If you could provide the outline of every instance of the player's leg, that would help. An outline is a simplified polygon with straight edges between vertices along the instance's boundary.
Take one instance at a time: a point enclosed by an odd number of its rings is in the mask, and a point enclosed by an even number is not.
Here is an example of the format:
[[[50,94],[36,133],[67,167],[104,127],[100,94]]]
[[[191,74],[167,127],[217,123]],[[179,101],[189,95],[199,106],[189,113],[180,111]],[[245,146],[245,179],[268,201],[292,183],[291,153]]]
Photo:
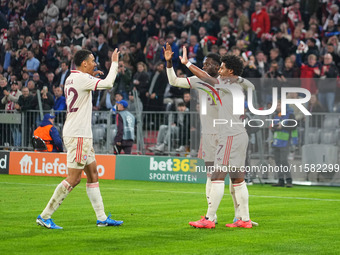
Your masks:
[[[234,207],[236,210],[239,220],[231,224],[225,225],[228,227],[238,227],[251,228],[252,226],[249,215],[249,195],[247,187],[245,180],[245,171],[241,170],[241,167],[245,165],[246,153],[248,142],[248,136],[246,133],[242,133],[233,137],[232,139],[230,151],[228,158],[228,162],[223,162],[229,164],[229,172],[232,186],[229,190],[234,191],[235,200],[234,203],[236,202],[236,206],[234,205]]]
[[[63,201],[76,185],[80,183],[82,169],[68,168],[68,177],[59,184],[55,190],[51,198],[43,211],[38,217],[36,221],[39,225],[49,228],[58,229],[62,228],[56,225],[55,225],[51,219],[52,214],[56,211]]]
[[[214,165],[213,162],[205,162],[205,165],[207,173],[206,190],[206,196],[208,205],[209,205],[209,201],[211,188],[211,179],[212,175],[211,171],[208,170]]]
[[[233,187],[232,182],[230,178],[229,179],[229,189],[233,202],[235,215],[234,213],[234,219],[239,219],[240,215],[239,217],[238,210],[238,204],[236,199],[234,185]]]
[[[94,210],[96,214],[97,220],[97,226],[118,226],[122,224],[124,222],[120,221],[116,221],[106,216],[104,209],[103,199],[102,198],[99,186],[98,178],[98,174],[96,162],[95,160],[90,163],[90,164],[86,165],[84,170],[86,174],[87,178],[86,188],[87,194]],[[89,157],[90,161],[92,157]]]
[[[225,178],[228,172],[224,171],[217,170],[212,173],[211,182],[211,188],[209,196],[209,203],[207,212],[206,217],[209,220],[214,221],[217,210],[222,199],[224,195],[225,183]]]

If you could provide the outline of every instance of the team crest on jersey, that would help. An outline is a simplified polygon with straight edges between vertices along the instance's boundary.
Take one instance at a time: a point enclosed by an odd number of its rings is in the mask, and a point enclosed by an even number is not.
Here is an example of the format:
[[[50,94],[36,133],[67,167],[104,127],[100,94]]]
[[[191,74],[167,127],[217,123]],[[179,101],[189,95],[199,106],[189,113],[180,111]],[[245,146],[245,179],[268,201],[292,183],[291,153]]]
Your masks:
[[[205,157],[205,151],[203,151],[202,154],[203,157]]]
[[[83,158],[85,161],[87,159],[87,155],[84,155]]]
[[[222,106],[222,102],[220,97],[216,89],[212,86],[206,83],[201,82],[197,82],[200,84],[205,86],[210,89],[213,93],[214,94],[215,94],[219,101]],[[198,87],[198,89],[200,89],[204,91],[211,97],[215,104],[216,106],[217,104],[217,103],[214,96],[213,96],[211,92],[205,89]]]

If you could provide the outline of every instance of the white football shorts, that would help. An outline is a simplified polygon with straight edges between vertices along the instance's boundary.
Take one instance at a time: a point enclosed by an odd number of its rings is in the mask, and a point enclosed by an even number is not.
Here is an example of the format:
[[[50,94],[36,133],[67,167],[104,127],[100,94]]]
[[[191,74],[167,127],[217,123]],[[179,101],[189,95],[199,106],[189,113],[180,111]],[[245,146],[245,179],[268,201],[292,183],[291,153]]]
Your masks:
[[[200,145],[198,153],[198,158],[200,158],[204,160],[206,162],[214,162],[215,157],[215,153],[218,143],[218,135],[216,134],[202,134],[200,142]]]
[[[216,149],[215,158],[214,164],[220,166],[224,165],[225,166],[230,166],[236,168],[245,167],[246,154],[248,143],[248,137],[247,133],[242,133],[234,136],[219,135],[218,140],[218,144]]]
[[[63,137],[64,143],[67,150],[67,167],[71,168],[80,169],[84,169],[85,166],[90,164],[95,161],[95,153],[93,147],[92,138],[72,137]]]

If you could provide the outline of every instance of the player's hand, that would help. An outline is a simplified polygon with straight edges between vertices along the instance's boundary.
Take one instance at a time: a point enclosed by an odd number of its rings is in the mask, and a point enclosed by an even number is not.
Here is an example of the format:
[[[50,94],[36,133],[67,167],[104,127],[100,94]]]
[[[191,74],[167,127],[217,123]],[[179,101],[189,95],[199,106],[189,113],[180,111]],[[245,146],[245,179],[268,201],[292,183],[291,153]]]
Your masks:
[[[186,65],[188,63],[187,50],[185,46],[183,46],[183,56],[178,57],[180,58],[182,64]]]
[[[172,59],[174,52],[172,52],[171,46],[167,43],[166,42],[166,47],[164,48],[163,46],[163,51],[164,57],[166,61],[170,61]]]
[[[96,77],[98,75],[103,75],[104,73],[102,71],[98,70],[96,71],[94,71],[92,76]]]
[[[119,58],[120,50],[119,52],[117,48],[116,48],[113,53],[111,58],[112,62],[118,62]]]

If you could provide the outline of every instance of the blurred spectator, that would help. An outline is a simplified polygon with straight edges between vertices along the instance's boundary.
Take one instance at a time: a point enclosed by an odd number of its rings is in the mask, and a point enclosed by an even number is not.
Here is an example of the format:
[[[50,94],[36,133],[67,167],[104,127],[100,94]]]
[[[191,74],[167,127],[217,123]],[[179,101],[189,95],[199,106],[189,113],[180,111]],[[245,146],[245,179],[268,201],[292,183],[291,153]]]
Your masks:
[[[333,112],[335,95],[337,86],[338,69],[333,62],[332,55],[330,54],[325,54],[323,60],[324,58],[324,62],[323,64],[320,68],[321,70],[319,76],[320,74],[320,79],[318,79],[318,99],[322,106],[330,112]]]
[[[42,110],[50,110],[53,108],[54,104],[54,100],[53,96],[49,91],[48,93],[48,88],[45,86],[44,86],[41,91],[41,96]],[[38,96],[36,95],[35,95],[32,100],[32,109],[37,110],[39,110]]]
[[[203,58],[203,52],[201,47],[199,43],[198,44],[197,36],[195,35],[191,35],[189,40],[189,44],[187,48],[187,52],[189,61],[199,66],[202,66]],[[175,60],[176,65],[173,65],[175,69],[178,65],[178,52],[177,54],[177,58],[175,58],[176,53],[174,53],[172,61],[173,61],[174,64],[174,58],[176,61]],[[172,46],[172,52],[175,52],[173,48]]]
[[[114,89],[108,89],[104,91],[101,98],[99,106],[99,110],[105,111],[108,110],[112,109],[112,108],[115,104],[115,98]]]
[[[228,25],[224,25],[221,27],[221,31],[218,34],[217,39],[218,37],[216,44],[219,46],[224,46],[227,50],[229,49],[236,44],[236,40],[235,36],[231,33],[230,33]]]
[[[85,44],[86,38],[82,32],[81,27],[77,26],[74,30],[74,35],[72,39],[71,38],[71,43],[74,45],[78,45],[82,47],[86,45]]]
[[[16,111],[16,109],[15,105],[18,101],[19,97],[23,94],[22,93],[18,88],[18,84],[15,80],[15,82],[12,82],[10,92],[6,91],[8,90],[3,90],[4,97],[1,99],[1,103],[6,105],[5,106],[5,111],[8,112],[12,112]],[[15,124],[10,126],[10,130],[14,145],[14,146],[18,147],[21,146],[21,135],[20,126]]]
[[[96,46],[92,48],[92,52],[94,53],[96,62],[99,63],[99,68],[101,69],[105,66],[105,62],[108,57],[108,46],[106,42],[103,34],[99,34],[98,37],[97,45]]]
[[[288,39],[284,37],[282,32],[281,29],[277,29],[276,31],[275,29],[275,34],[272,39],[272,40],[275,44],[278,50],[281,55],[282,59],[284,59],[289,56],[289,51],[292,46],[292,44]]]
[[[1,54],[1,63],[3,66],[4,71],[8,71],[7,70],[11,63],[11,59],[13,54],[12,49],[11,43],[10,42],[6,42],[6,43],[3,50]]]
[[[262,76],[257,67],[255,63],[255,57],[252,55],[250,55],[248,61],[246,61],[244,70],[242,76],[246,78],[261,78],[261,76]]]
[[[267,58],[266,57],[262,51],[258,51],[256,54],[256,61],[255,63],[257,68],[262,76],[264,76],[267,71],[269,70],[269,66],[267,62]]]
[[[61,87],[56,87],[54,91],[55,96],[54,97],[54,104],[53,108],[55,112],[63,111],[66,110],[66,101],[64,96],[63,95],[63,91]]]
[[[147,101],[145,107],[147,111],[160,111],[164,110],[163,101],[165,89],[168,81],[167,78],[164,68],[165,68],[165,66],[163,62],[159,62],[156,66],[156,71],[153,73],[148,91],[147,90],[146,95]]]
[[[282,9],[282,13],[287,16],[288,20],[288,25],[292,33],[294,31],[299,22],[303,20],[302,19],[300,11],[300,5],[299,1],[293,1],[293,4],[290,6],[283,8]]]
[[[304,56],[305,58],[309,58],[307,57],[312,54],[316,56],[318,58],[320,54],[319,55],[319,50],[317,46],[316,45],[316,39],[312,38],[308,38],[306,43],[308,47],[308,49],[305,55]]]
[[[336,4],[332,4],[330,8],[330,12],[329,15],[326,20],[323,26],[323,29],[326,30],[328,28],[330,21],[333,21],[333,24],[338,24],[340,17],[339,10],[339,6]]]
[[[255,5],[255,11],[251,16],[251,26],[252,30],[256,33],[258,38],[261,38],[262,34],[264,34],[269,33],[270,29],[270,20],[268,14],[265,9],[266,8],[262,8],[262,3],[260,2],[256,2]]]
[[[296,58],[296,62],[297,64],[300,69],[301,75],[300,73],[301,83],[301,87],[306,89],[310,91],[313,94],[315,94],[317,89],[316,84],[314,78],[317,73],[317,75],[319,74],[319,70],[316,56],[312,54],[308,56],[308,60],[307,64],[302,63],[301,54],[301,52],[304,46],[303,44],[300,44],[297,51]]]
[[[29,80],[27,84],[27,88],[29,89],[29,93],[34,96],[35,96],[36,91],[35,82],[33,80]]]
[[[8,86],[7,81],[7,79],[3,77],[0,77],[0,99],[2,103],[2,99],[6,97],[5,93],[6,95],[10,89]],[[4,110],[5,108],[5,104],[1,103],[0,106],[0,110]]]
[[[145,63],[141,62],[140,61],[137,65],[137,72],[134,74],[133,79],[133,89],[135,89],[137,90],[140,97],[144,106],[146,105],[147,98],[146,97],[146,92],[148,91],[150,79],[149,75],[147,72],[147,68]]]
[[[43,13],[44,15],[44,22],[49,23],[54,19],[54,20],[58,19],[59,11],[58,7],[53,3],[53,0],[47,0],[47,4],[44,9]]]
[[[298,69],[294,67],[294,64],[291,58],[287,57],[285,60],[284,66],[281,72],[280,71],[281,74],[279,78],[279,80],[281,83],[281,87],[298,87],[298,82],[297,77],[298,79],[300,75]]]
[[[39,126],[34,132],[34,136],[37,136],[41,138],[45,143],[47,148],[47,152],[61,152],[63,151],[63,147],[62,140],[57,130],[53,125],[55,116],[54,116],[50,114],[45,114],[44,117]]]
[[[146,57],[146,62],[148,66],[148,67],[151,72],[155,70],[156,64],[161,58],[161,57],[160,53],[163,46],[158,44],[158,37],[154,36],[153,37],[149,37],[149,38],[144,49],[144,54]]]
[[[137,110],[137,106],[141,113],[143,110],[143,105],[140,99],[137,94],[137,98],[135,100],[135,98],[132,91],[130,91],[129,94],[129,98],[127,110],[131,112],[136,112]]]
[[[70,74],[71,73],[69,69],[69,65],[67,61],[63,61],[62,63],[61,61],[61,65],[58,71],[60,71],[59,72],[56,77],[57,83],[56,85],[62,87],[60,88],[64,88],[65,82],[67,78]]]
[[[236,26],[237,32],[238,34],[242,33],[244,30],[244,25],[247,24],[249,25],[249,21],[248,17],[244,14],[242,9],[243,8],[239,7],[237,9],[236,7],[236,11],[237,21],[236,19],[237,28]],[[250,26],[249,27],[250,29]]]
[[[282,70],[283,66],[283,60],[281,56],[280,57],[280,52],[278,48],[274,48],[270,50],[270,57],[269,64],[273,63],[271,62],[276,62],[278,65],[278,70]]]
[[[26,67],[23,68],[23,71],[27,71],[29,73],[30,77],[33,77],[33,73],[38,71],[39,65],[40,65],[40,61],[34,57],[34,53],[31,51],[27,51],[27,56]]]
[[[178,13],[176,12],[172,12],[171,14],[171,18],[168,22],[167,24],[168,32],[172,31],[173,32],[175,33],[175,37],[179,38],[181,33],[183,30],[183,23],[181,23],[178,19]],[[172,46],[172,40],[171,44],[169,40],[166,41]],[[174,37],[173,40],[175,39]],[[174,48],[173,51],[174,53]],[[149,35],[151,35],[150,33]]]
[[[177,68],[179,63],[179,49],[175,41],[175,35],[172,33],[170,33],[166,38],[166,42],[171,46],[173,54],[173,58],[172,59],[174,68]],[[190,37],[190,44],[188,47],[188,57],[191,58],[192,63],[196,63],[196,55],[199,48],[199,45],[197,41],[197,37],[193,35],[193,36]],[[164,60],[164,56],[162,51],[161,54],[161,59]]]
[[[132,43],[129,48],[130,50],[129,57],[130,55],[130,62],[132,66],[133,70],[133,72],[136,72],[137,68],[137,64],[140,62],[144,62],[145,64],[145,56],[140,48],[138,48],[136,44]]]
[[[51,72],[47,74],[47,82],[44,83],[44,86],[47,86],[49,92],[53,94],[54,96],[54,91],[55,87],[59,86],[57,82],[55,81],[55,77],[54,73]]]
[[[4,89],[2,93],[3,93],[4,97],[1,99],[1,103],[5,105],[5,110],[10,112],[15,110],[15,102],[16,104],[19,98],[22,94],[20,90],[18,88],[18,83],[15,81],[11,83],[11,87],[10,91],[8,91]],[[2,80],[1,84],[4,84],[4,81]],[[6,87],[3,85],[2,85],[2,86]]]
[[[125,100],[121,100],[121,101],[116,102],[117,107],[116,122],[117,128],[117,132],[115,138],[114,137],[115,154],[120,154],[121,150],[124,150],[125,155],[126,154],[131,154],[131,150],[133,145],[134,139],[134,137],[135,117],[127,110],[128,104]]]
[[[252,31],[250,26],[249,23],[245,23],[243,26],[243,28],[239,34],[238,37],[238,39],[243,41],[244,45],[244,50],[249,51],[253,51],[254,53],[257,47],[257,41],[256,34]]]
[[[135,43],[136,44],[139,42],[144,41],[142,44],[144,45],[146,42],[146,38],[144,34],[143,33],[143,27],[141,23],[141,18],[140,14],[135,14],[133,17],[133,21],[131,29],[131,42]]]
[[[66,17],[64,19],[63,17],[62,28],[62,32],[67,35],[70,35],[72,32],[72,26],[70,24],[70,19]]]
[[[40,78],[40,76],[38,72],[35,72],[33,75],[33,80],[35,84],[35,87],[40,90],[42,89],[44,85]]]
[[[31,102],[34,96],[30,95],[29,90],[27,87],[23,87],[21,91],[22,93],[22,95],[20,95],[16,104],[15,105],[15,109],[21,112],[24,112],[31,109]]]
[[[131,85],[132,81],[132,74],[131,70],[126,67],[125,66],[124,61],[120,60],[118,64],[118,73],[114,83],[114,88],[115,92],[118,92],[123,95],[124,100],[128,100],[128,92],[131,91],[132,87]]]

